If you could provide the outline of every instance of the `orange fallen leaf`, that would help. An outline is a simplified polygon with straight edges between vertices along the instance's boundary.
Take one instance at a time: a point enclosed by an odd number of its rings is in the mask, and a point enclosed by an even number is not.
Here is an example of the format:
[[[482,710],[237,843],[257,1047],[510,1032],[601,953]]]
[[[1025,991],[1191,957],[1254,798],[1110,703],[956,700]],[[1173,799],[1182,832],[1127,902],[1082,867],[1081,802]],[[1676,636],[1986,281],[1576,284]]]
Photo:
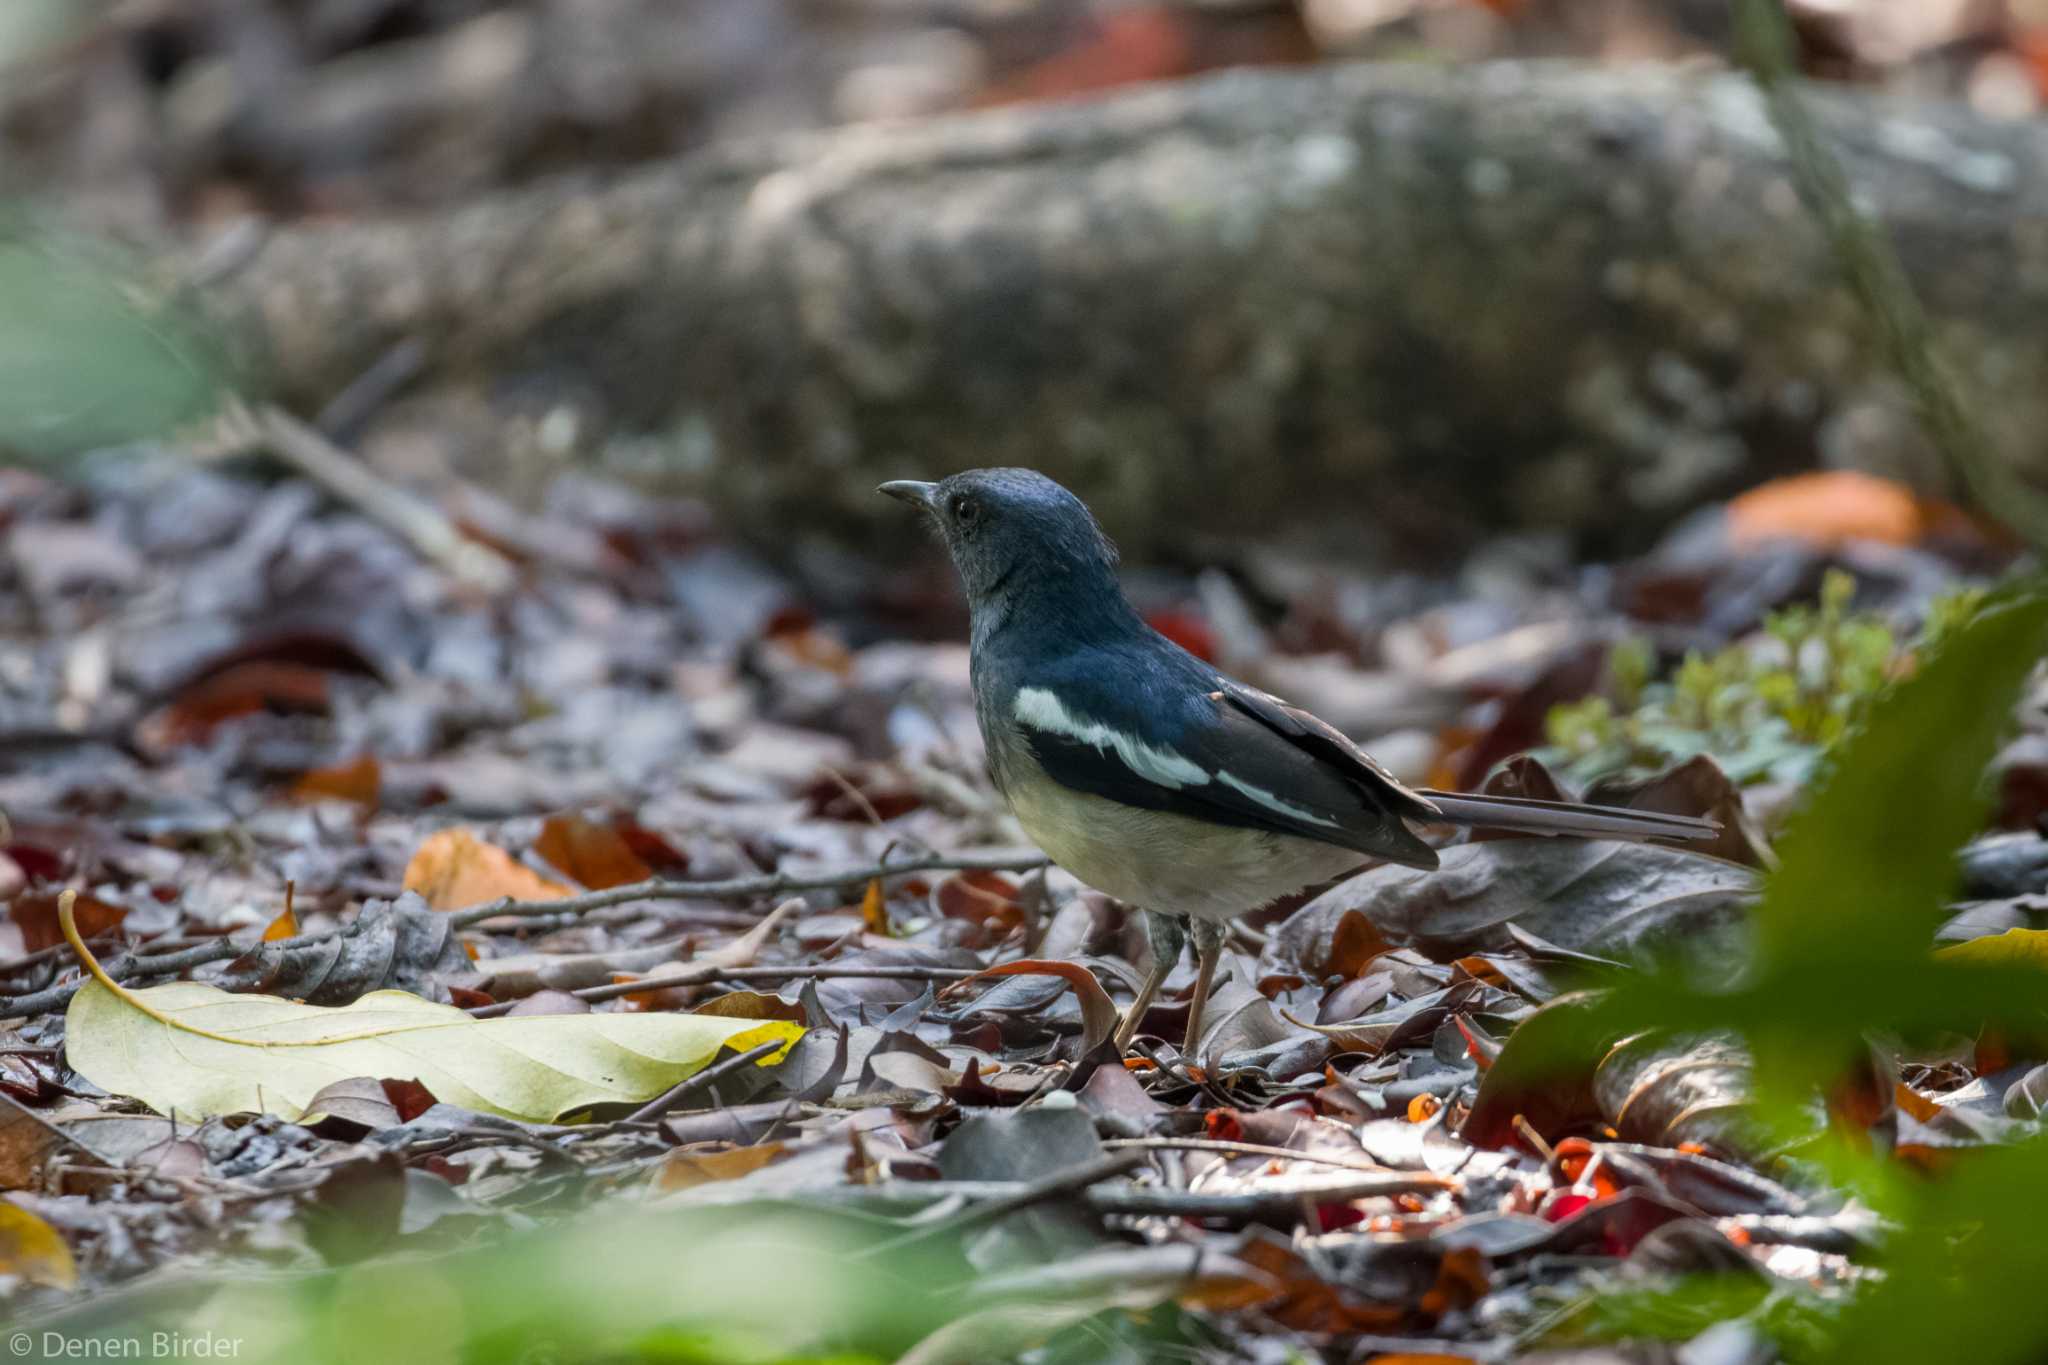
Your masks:
[[[1354,908],[1344,913],[1332,935],[1322,966],[1324,974],[1353,979],[1363,975],[1367,966],[1381,954],[1390,951],[1392,947],[1367,916]]]
[[[1410,1123],[1423,1123],[1433,1117],[1441,1108],[1441,1101],[1434,1094],[1422,1093],[1414,1096],[1407,1105],[1406,1116]]]
[[[280,913],[266,928],[262,936],[263,942],[274,942],[295,937],[300,933],[300,928],[292,905],[288,886],[287,903]]]
[[[864,927],[868,933],[886,937],[891,935],[891,927],[886,910],[885,900],[880,879],[871,878],[863,896],[861,910]]]
[[[552,900],[569,896],[570,888],[547,879],[516,861],[508,852],[482,841],[467,829],[451,828],[432,833],[419,847],[405,869],[403,886],[420,894],[434,910],[464,909],[504,897],[520,900]]]
[[[381,767],[374,757],[363,755],[346,763],[313,769],[302,775],[292,786],[290,796],[299,801],[343,800],[369,807],[378,805],[381,792]]]
[[[784,1153],[787,1145],[778,1141],[712,1152],[675,1152],[670,1154],[656,1171],[654,1182],[656,1188],[662,1191],[682,1190],[709,1183],[739,1178],[769,1164]]]
[[[1898,545],[1914,545],[1933,534],[1964,531],[1971,525],[1966,515],[1951,505],[1922,496],[1900,484],[1855,470],[1819,471],[1768,482],[1738,496],[1728,504],[1728,535],[1738,549],[1773,539],[1795,539],[1828,549],[1856,539]]]
[[[587,889],[598,890],[650,880],[654,873],[614,826],[592,822],[577,814],[549,816],[534,844],[534,850],[553,867]]]
[[[75,1263],[67,1243],[51,1225],[32,1212],[4,1199],[0,1199],[0,1273],[34,1284],[65,1290],[76,1287],[78,1277]],[[17,1334],[14,1341],[23,1340],[23,1334]]]
[[[1940,1105],[1901,1082],[1894,1085],[1894,1102],[1898,1110],[1923,1123],[1932,1122],[1944,1112]]]

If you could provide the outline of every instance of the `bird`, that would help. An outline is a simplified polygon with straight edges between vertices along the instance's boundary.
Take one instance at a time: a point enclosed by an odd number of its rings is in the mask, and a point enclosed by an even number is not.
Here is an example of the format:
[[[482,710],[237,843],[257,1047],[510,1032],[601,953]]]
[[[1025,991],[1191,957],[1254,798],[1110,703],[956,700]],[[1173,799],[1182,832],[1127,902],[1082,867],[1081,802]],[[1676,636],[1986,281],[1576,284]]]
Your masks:
[[[1530,834],[1680,843],[1713,837],[1713,821],[1589,805],[1408,788],[1344,734],[1307,711],[1231,677],[1152,629],[1121,589],[1116,548],[1082,500],[1048,476],[1023,468],[971,469],[937,481],[895,480],[877,490],[918,508],[937,530],[962,583],[970,615],[970,679],[992,781],[1026,834],[1058,865],[1087,885],[1146,914],[1151,969],[1112,1037],[1119,1055],[1127,1051],[1148,1008],[1192,937],[1197,969],[1182,1054],[1197,1055],[1206,1007],[1230,920],[1378,861],[1434,870],[1440,855],[1411,828],[1419,823],[1479,826]]]

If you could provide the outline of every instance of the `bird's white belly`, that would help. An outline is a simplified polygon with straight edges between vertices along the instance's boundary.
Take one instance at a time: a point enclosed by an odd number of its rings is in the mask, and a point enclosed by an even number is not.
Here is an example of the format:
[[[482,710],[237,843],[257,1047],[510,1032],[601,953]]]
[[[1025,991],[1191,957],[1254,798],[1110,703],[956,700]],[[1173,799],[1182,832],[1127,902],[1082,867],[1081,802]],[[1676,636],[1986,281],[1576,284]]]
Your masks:
[[[1171,813],[1146,810],[1060,787],[1036,773],[1011,784],[1007,797],[1023,829],[1058,865],[1098,891],[1145,909],[1218,920],[1246,914],[1292,892],[1336,876],[1368,860],[1355,851],[1280,833],[1218,825]]]

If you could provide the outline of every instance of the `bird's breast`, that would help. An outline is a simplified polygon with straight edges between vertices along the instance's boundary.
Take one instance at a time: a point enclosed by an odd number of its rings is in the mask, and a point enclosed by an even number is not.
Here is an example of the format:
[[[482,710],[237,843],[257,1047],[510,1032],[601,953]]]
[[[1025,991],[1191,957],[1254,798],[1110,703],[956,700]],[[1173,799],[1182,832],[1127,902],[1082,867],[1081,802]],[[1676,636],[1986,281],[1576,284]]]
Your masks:
[[[1355,868],[1365,859],[1355,851],[1275,832],[1215,824],[1182,815],[1140,808],[1059,786],[1027,757],[1005,754],[1004,794],[1026,833],[1061,867],[1100,892],[1147,909],[1217,920],[1245,914],[1287,894]]]

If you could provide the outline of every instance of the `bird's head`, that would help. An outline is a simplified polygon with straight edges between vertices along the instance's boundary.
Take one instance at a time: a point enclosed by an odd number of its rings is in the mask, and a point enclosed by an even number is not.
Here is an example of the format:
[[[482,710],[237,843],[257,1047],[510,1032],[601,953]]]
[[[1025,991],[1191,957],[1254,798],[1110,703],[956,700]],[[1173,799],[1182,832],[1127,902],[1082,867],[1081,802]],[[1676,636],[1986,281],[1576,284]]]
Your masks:
[[[1035,471],[1017,468],[967,470],[935,483],[907,480],[885,483],[877,490],[923,509],[935,524],[960,573],[971,608],[977,611],[1024,591],[1064,595],[1108,593],[1118,604],[1123,600],[1115,577],[1116,551],[1084,503],[1061,485]]]

